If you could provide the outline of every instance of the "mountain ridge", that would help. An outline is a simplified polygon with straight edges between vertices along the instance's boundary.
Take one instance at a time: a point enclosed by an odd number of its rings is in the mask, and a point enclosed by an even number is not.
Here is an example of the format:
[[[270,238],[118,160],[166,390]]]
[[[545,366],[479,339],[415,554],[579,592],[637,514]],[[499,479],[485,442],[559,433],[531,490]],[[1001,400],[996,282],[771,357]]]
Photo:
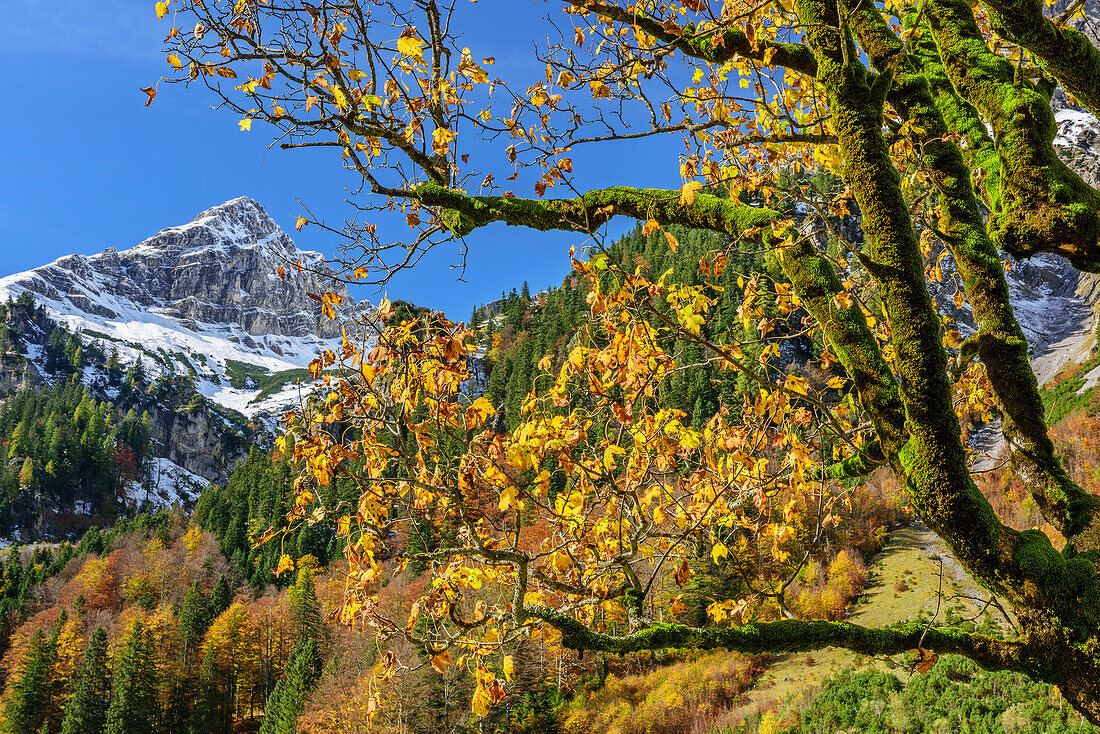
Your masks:
[[[201,212],[188,223],[165,228],[125,251],[112,247],[94,255],[68,255],[37,268],[0,278],[0,298],[30,293],[52,320],[101,343],[105,352],[116,352],[122,365],[142,364],[153,375],[190,374],[199,394],[248,418],[275,413],[298,396],[295,389],[278,390],[258,401],[261,391],[234,379],[241,370],[259,375],[301,371],[324,350],[339,346],[341,320],[359,307],[343,285],[328,281],[333,274],[320,253],[301,250],[253,198],[239,197]],[[325,318],[309,294],[332,289],[345,299],[337,321]],[[86,383],[98,378],[86,375]]]

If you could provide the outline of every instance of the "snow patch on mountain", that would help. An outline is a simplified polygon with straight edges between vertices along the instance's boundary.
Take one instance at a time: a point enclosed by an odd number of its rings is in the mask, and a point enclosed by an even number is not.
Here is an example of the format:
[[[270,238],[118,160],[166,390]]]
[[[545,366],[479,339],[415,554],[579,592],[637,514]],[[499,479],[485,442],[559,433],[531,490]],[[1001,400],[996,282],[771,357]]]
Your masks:
[[[176,506],[192,506],[204,489],[211,485],[210,481],[179,466],[167,459],[158,457],[150,460],[147,480],[143,483],[130,483],[125,489],[127,500],[136,505],[149,504],[153,509],[168,508]]]

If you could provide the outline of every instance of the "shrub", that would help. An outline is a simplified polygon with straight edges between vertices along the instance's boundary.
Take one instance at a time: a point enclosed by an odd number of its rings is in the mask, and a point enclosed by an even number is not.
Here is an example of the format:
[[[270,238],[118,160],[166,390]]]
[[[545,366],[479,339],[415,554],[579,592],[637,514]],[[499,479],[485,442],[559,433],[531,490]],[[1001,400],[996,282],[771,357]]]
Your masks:
[[[707,654],[696,659],[670,665],[645,675],[609,676],[601,688],[585,696],[578,696],[565,710],[563,716],[563,731],[567,734],[601,734],[607,732],[622,734],[678,734],[684,732],[709,730],[720,713],[740,701],[742,695],[764,669],[764,658],[719,652]]]

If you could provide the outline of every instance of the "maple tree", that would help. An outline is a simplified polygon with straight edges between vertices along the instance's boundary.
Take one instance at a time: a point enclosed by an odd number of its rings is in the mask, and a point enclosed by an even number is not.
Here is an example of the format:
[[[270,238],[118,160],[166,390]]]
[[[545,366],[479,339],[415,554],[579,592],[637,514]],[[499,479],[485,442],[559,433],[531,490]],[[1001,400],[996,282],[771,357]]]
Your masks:
[[[340,274],[350,282],[380,283],[440,245],[494,223],[589,236],[593,253],[573,259],[576,277],[588,282],[591,317],[560,364],[546,357],[514,431],[499,431],[495,406],[464,394],[471,333],[443,318],[401,319],[383,302],[378,333],[347,337],[341,356],[329,352],[313,366],[326,396],[289,420],[295,459],[303,469],[291,518],[307,522],[336,514],[352,568],[341,616],[429,649],[434,668],[464,665],[477,674],[473,709],[482,716],[505,695],[512,668],[505,645],[525,636],[551,636],[567,649],[620,653],[669,647],[727,648],[748,652],[807,650],[833,645],[877,655],[914,651],[920,671],[946,651],[1055,684],[1080,712],[1100,724],[1100,502],[1068,477],[1049,438],[1026,343],[1009,301],[1002,254],[1059,253],[1080,270],[1100,271],[1100,194],[1062,162],[1055,150],[1051,96],[1059,85],[1094,115],[1100,111],[1100,52],[1067,23],[1080,4],[1051,21],[1037,0],[891,0],[883,5],[821,0],[655,0],[633,3],[575,0],[562,6],[559,39],[544,50],[545,76],[520,89],[491,76],[492,56],[460,46],[454,4],[368,0],[164,0],[155,11],[169,20],[169,82],[202,82],[252,132],[254,120],[272,125],[283,148],[331,147],[363,182],[360,212],[400,212],[417,234],[411,243],[389,243],[361,217],[337,231],[311,215],[297,221],[346,236]],[[1010,605],[1021,631],[1013,640],[914,623],[883,629],[795,618],[784,594],[836,519],[850,480],[889,465],[914,507],[976,579]],[[1007,527],[974,484],[956,412],[959,407],[986,416],[999,410],[1017,475],[1065,546],[1058,551],[1044,532]],[[677,248],[676,226],[719,232],[729,244],[699,262],[700,284],[686,285],[610,261],[599,249],[609,221],[633,218]],[[623,186],[586,190],[572,151],[609,142],[663,135],[682,136],[681,186],[664,190]],[[674,340],[681,340],[758,386],[741,404],[725,405],[700,430],[660,400],[659,387],[675,370]],[[455,541],[417,554],[432,570],[431,584],[398,617],[377,605],[385,541],[427,523],[451,528]],[[655,601],[682,611],[679,593],[700,550],[742,580],[738,598],[714,599],[703,627],[663,620]],[[743,273],[738,311],[750,339],[709,332],[715,279],[735,251],[767,250],[778,274]],[[941,278],[940,247],[955,260],[957,304],[968,301],[979,329],[965,342],[930,298],[929,281]],[[815,341],[828,381],[821,385],[775,368],[781,342],[795,335]],[[338,480],[355,482],[362,492],[354,507],[322,506],[317,488]],[[476,167],[487,147],[503,154],[521,196],[497,179],[498,166]],[[822,192],[804,184],[807,171],[837,172],[845,184]],[[375,672],[385,680],[400,663],[388,653]],[[317,296],[331,318],[341,300],[332,292]],[[836,225],[859,216],[854,238]]]

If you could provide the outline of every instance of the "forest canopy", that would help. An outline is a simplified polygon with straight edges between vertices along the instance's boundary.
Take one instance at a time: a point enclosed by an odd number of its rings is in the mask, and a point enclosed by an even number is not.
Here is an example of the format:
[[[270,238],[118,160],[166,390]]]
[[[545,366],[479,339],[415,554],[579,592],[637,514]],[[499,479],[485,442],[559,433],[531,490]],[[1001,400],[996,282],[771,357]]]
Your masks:
[[[588,315],[563,350],[540,357],[524,400],[505,407],[466,391],[476,334],[438,314],[415,317],[384,300],[374,321],[350,327],[341,355],[327,353],[313,365],[324,397],[291,418],[281,446],[300,467],[292,522],[335,518],[351,567],[341,618],[428,650],[433,666],[463,665],[476,672],[473,710],[483,716],[505,693],[512,663],[503,646],[527,636],[554,636],[567,648],[618,653],[674,647],[772,652],[839,646],[874,655],[913,651],[919,671],[945,651],[1055,684],[1083,715],[1100,724],[1100,502],[1069,478],[1049,438],[1028,348],[1009,301],[1004,255],[1060,254],[1081,271],[1100,271],[1100,193],[1063,162],[1054,148],[1056,92],[1095,115],[1100,111],[1100,52],[1074,24],[1079,2],[1050,19],[1036,0],[928,0],[874,4],[822,0],[613,2],[572,0],[550,15],[556,31],[536,55],[546,74],[520,85],[494,77],[493,48],[468,49],[455,30],[466,5],[355,0],[164,0],[155,11],[168,20],[168,81],[205,86],[245,131],[266,124],[282,148],[331,148],[362,183],[355,218],[338,230],[308,212],[297,221],[340,236],[340,273],[347,281],[378,285],[440,247],[493,223],[577,234],[573,279],[584,285]],[[916,623],[877,630],[796,613],[786,592],[851,500],[852,481],[887,465],[914,508],[976,580],[1011,607],[1020,632],[1013,639]],[[1000,416],[1015,470],[1054,535],[1008,527],[975,486],[960,430],[959,411]],[[683,140],[678,180],[664,189],[590,188],[574,151],[656,136]],[[624,217],[676,253],[693,230],[713,235],[689,279],[639,258],[611,258],[606,226]],[[668,396],[688,356],[741,382],[697,420]],[[424,593],[398,612],[378,605],[375,593],[394,570],[414,561],[433,571]],[[683,593],[699,557],[709,557],[728,580],[701,619],[689,616]],[[930,297],[948,256],[955,304],[969,303],[978,329],[966,339]],[[398,211],[414,234],[396,240],[371,218]],[[322,501],[333,481],[350,481],[360,492],[352,503]],[[400,664],[390,655],[376,669],[384,681]],[[317,294],[330,317],[340,297]],[[790,345],[801,341],[807,356],[795,364]]]

